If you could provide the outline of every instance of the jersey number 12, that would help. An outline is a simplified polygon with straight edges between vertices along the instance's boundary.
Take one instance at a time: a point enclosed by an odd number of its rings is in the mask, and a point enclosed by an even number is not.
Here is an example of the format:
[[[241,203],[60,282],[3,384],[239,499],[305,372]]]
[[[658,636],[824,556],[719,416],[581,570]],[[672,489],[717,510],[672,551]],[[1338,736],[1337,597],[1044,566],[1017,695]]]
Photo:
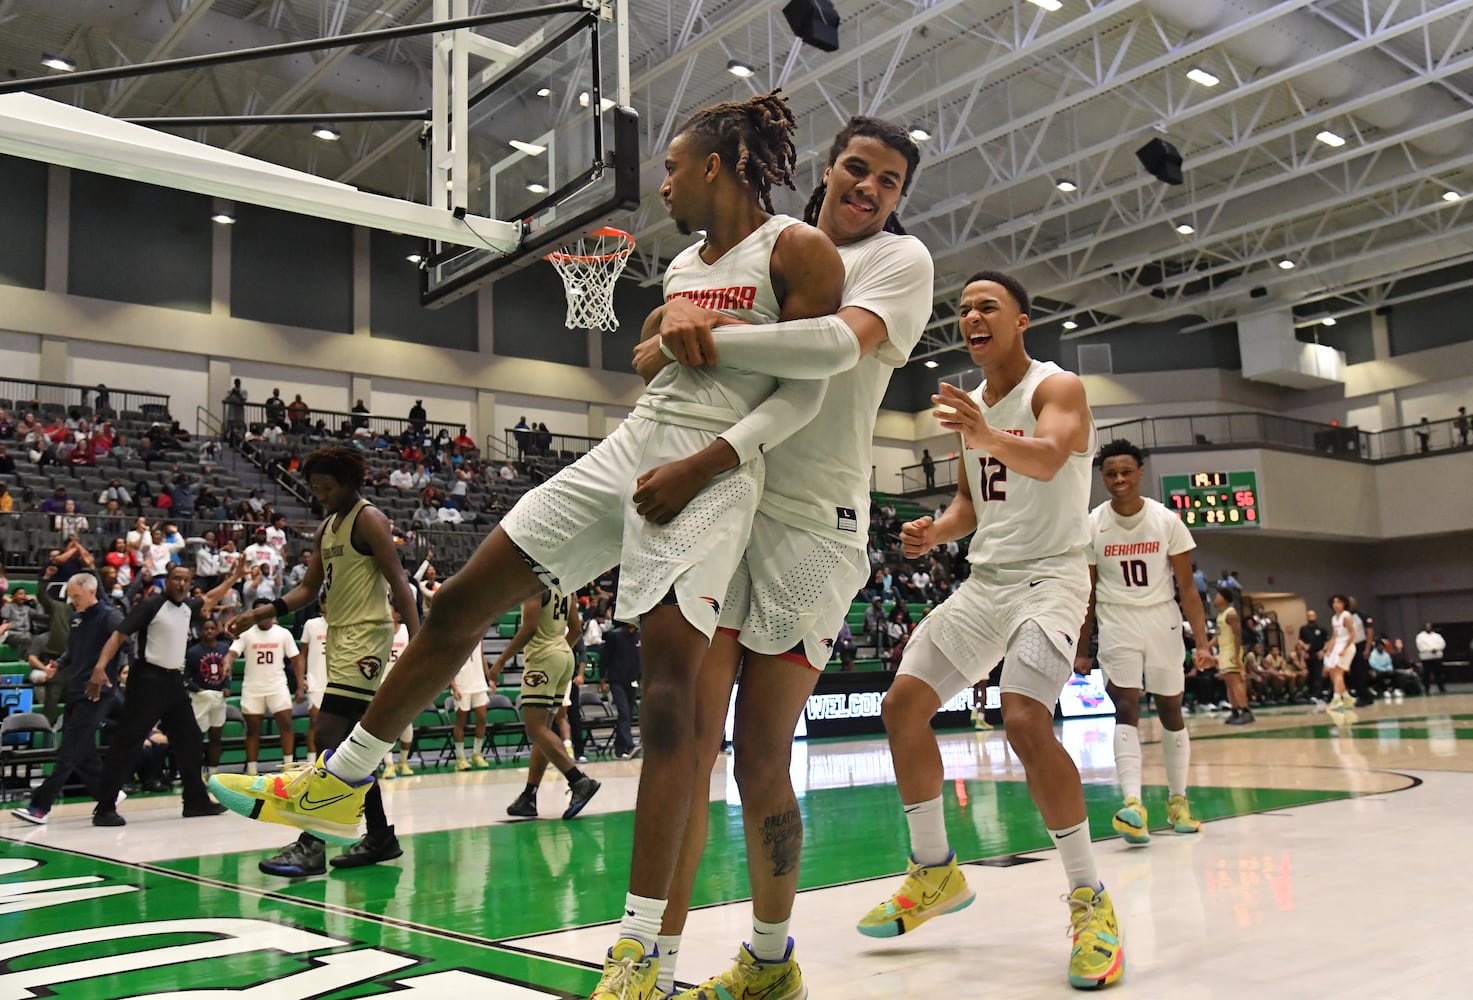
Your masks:
[[[979,480],[981,496],[982,501],[1002,501],[1007,499],[1006,489],[1007,467],[994,457],[980,458],[980,475]]]

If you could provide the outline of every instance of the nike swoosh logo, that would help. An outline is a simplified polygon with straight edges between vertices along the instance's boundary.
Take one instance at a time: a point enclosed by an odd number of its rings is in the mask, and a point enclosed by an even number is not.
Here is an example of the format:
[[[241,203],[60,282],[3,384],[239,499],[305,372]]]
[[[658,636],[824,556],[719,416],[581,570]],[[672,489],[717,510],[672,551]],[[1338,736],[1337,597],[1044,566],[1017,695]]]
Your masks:
[[[1058,835],[1057,839],[1063,839],[1069,836],[1072,836],[1080,831],[1076,829],[1063,834]]]
[[[310,811],[325,808],[344,800],[350,797],[350,794],[342,794],[323,800],[311,800],[305,792],[299,802],[298,811]]]
[[[1039,585],[1044,582],[1040,580],[1041,581],[1031,581],[1029,584],[1030,588],[1035,587]]]
[[[933,905],[941,899],[944,894],[944,890],[949,883],[949,875],[934,892],[923,892],[921,901],[923,906],[929,906]]]
[[[625,916],[632,917],[636,916],[635,911],[626,909]]]

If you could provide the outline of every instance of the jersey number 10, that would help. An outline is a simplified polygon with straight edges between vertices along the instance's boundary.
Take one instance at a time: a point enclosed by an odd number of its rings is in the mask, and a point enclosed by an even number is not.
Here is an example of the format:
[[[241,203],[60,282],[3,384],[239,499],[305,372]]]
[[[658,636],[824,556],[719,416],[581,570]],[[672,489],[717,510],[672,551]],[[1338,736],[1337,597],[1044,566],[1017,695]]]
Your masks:
[[[1147,566],[1144,560],[1122,560],[1120,564],[1123,578],[1124,585],[1128,587],[1144,587],[1148,586]]]

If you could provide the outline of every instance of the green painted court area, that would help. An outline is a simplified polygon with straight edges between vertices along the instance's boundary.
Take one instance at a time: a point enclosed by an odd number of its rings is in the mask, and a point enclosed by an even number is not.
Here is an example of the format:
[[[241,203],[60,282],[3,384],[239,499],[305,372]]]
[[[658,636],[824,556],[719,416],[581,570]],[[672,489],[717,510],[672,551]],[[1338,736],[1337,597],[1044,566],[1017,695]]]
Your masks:
[[[633,814],[616,812],[571,822],[541,821],[400,836],[406,855],[392,864],[290,883],[259,874],[257,853],[182,858],[159,865],[130,865],[11,840],[0,843],[0,998],[51,995],[68,1000],[128,997],[206,988],[259,996],[343,998],[391,993],[436,997],[459,995],[514,999],[587,996],[597,977],[582,955],[563,963],[521,953],[507,939],[608,921],[622,906]],[[801,800],[809,829],[801,881],[806,890],[897,874],[904,866],[905,827],[893,785],[812,790]],[[947,825],[959,856],[970,862],[1046,849],[1050,842],[1021,782],[966,781],[947,784]],[[747,896],[738,806],[713,804],[712,840],[696,893],[696,905],[730,904]],[[1193,809],[1205,820],[1344,798],[1347,793],[1311,790],[1194,788]],[[1107,837],[1118,794],[1111,785],[1086,785],[1093,831]],[[1148,786],[1145,797],[1154,815],[1164,817],[1165,788]]]

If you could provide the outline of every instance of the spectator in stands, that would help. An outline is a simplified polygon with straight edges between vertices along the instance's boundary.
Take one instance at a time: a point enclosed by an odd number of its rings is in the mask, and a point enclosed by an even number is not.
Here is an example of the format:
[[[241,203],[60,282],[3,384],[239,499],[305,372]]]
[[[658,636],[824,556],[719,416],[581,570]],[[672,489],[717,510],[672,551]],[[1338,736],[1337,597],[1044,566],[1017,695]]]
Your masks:
[[[910,591],[913,599],[921,603],[929,603],[931,596],[931,581],[929,573],[923,568],[918,568],[910,579]]]
[[[1418,451],[1423,454],[1430,452],[1430,438],[1431,438],[1429,418],[1424,415],[1421,418],[1414,433],[1418,441]]]
[[[311,413],[310,407],[303,400],[301,394],[297,393],[291,403],[287,404],[286,410],[291,429],[295,433],[303,431],[309,422]]]
[[[517,470],[509,458],[503,464],[499,471],[499,478],[503,481],[509,482],[517,479]]]
[[[539,454],[546,456],[552,454],[552,445],[553,437],[552,433],[545,422],[540,422],[536,432],[536,447]]]
[[[453,439],[452,444],[455,449],[463,453],[468,452],[472,452],[476,450],[476,443],[468,434],[467,427],[461,425],[458,435]]]
[[[875,647],[877,652],[882,654],[888,645],[888,629],[881,595],[876,594],[871,597],[870,604],[865,611],[864,622],[865,633],[869,636],[870,641]]]
[[[97,502],[104,505],[111,501],[115,501],[122,505],[133,505],[133,496],[120,480],[115,478],[110,480],[108,485],[98,495]]]
[[[257,563],[250,566],[249,575],[242,585],[241,592],[242,604],[255,607],[262,601],[269,603],[277,597],[277,589],[274,576],[265,565]]]
[[[528,424],[524,414],[519,419],[513,430],[514,437],[517,445],[519,461],[524,460],[526,456],[531,450],[533,442],[533,430]]]
[[[454,507],[437,500],[433,502],[437,505],[436,518],[438,524],[461,524],[464,519],[460,511]]]
[[[414,510],[411,520],[411,527],[416,530],[435,526],[438,521],[438,501],[422,496],[418,507]]]
[[[199,445],[198,452],[199,461],[208,472],[219,463],[221,455],[221,446],[217,438],[211,434]]]
[[[408,420],[412,427],[417,431],[422,431],[427,419],[427,414],[422,399],[417,399],[408,412]]]
[[[6,410],[0,409],[0,441],[6,441],[13,440],[16,435],[16,426],[10,412]]]
[[[279,580],[284,568],[281,552],[267,541],[267,528],[258,526],[253,533],[253,543],[247,546],[242,555],[247,569],[259,566],[275,581]]]
[[[921,463],[925,480],[926,489],[931,490],[935,488],[935,463],[928,449],[923,449]]]
[[[161,586],[173,562],[173,555],[161,529],[155,527],[139,542],[138,549],[141,560],[141,576],[143,580],[157,586]]]
[[[351,411],[354,415],[352,421],[352,426],[367,426],[369,411],[361,398],[356,400],[354,405]],[[319,420],[318,427],[325,430],[325,426],[323,422]]]
[[[474,477],[472,471],[462,468],[457,468],[452,474],[450,494],[446,501],[447,505],[458,510],[466,510],[469,505],[469,486]]]
[[[207,590],[211,589],[228,573],[228,569],[224,564],[216,530],[211,529],[204,532],[204,543],[195,554],[195,579],[197,584]]]
[[[1435,630],[1431,622],[1426,622],[1422,631],[1416,635],[1415,642],[1423,676],[1426,691],[1430,694],[1433,684],[1437,685],[1440,693],[1446,693],[1446,688],[1442,665],[1446,647],[1446,642],[1443,636]]]
[[[1238,582],[1235,573],[1227,569],[1223,569],[1219,578],[1215,585],[1215,589],[1220,590],[1226,587],[1231,587],[1237,590],[1241,590],[1241,586]]]
[[[237,443],[241,441],[246,429],[245,412],[245,404],[247,400],[247,394],[238,377],[222,399],[223,413],[222,421],[224,436],[227,441]]]
[[[8,447],[4,444],[0,442],[0,474],[9,475],[15,474],[16,468],[14,458],[9,454]]]
[[[143,462],[146,468],[151,468],[151,463],[162,459],[163,455],[151,437],[145,436],[139,440],[136,453],[137,459]],[[247,435],[245,440],[252,440],[251,436]]]
[[[128,441],[124,432],[120,431],[114,437],[110,451],[111,456],[121,461],[127,461],[136,460],[138,456],[136,448]]]
[[[273,388],[271,397],[266,400],[264,406],[264,414],[267,423],[271,425],[284,425],[287,420],[287,404],[281,397],[279,388]]]
[[[251,497],[244,502],[249,521],[260,522],[265,517],[268,504],[265,498],[264,489],[258,487],[253,489]]]
[[[37,611],[37,605],[23,585],[16,584],[0,611],[0,643],[20,650],[28,647],[32,638],[33,616]]]
[[[8,484],[0,483],[0,513],[12,513],[14,506],[14,499],[9,490]],[[3,567],[0,567],[0,572],[3,572]]]
[[[115,537],[112,546],[104,555],[103,560],[105,566],[113,569],[122,585],[126,587],[131,583],[134,573],[134,566],[125,537]]]
[[[397,469],[390,473],[387,483],[393,488],[402,491],[408,491],[413,489],[413,475],[407,462],[401,462]]]
[[[287,526],[288,518],[284,513],[275,512],[270,515],[269,524],[265,531],[265,539],[268,545],[272,546],[277,552],[284,566],[288,536]]]
[[[169,494],[171,501],[171,511],[180,518],[192,519],[195,514],[195,489],[190,476],[186,474],[179,474],[174,480],[169,489]]]
[[[84,533],[90,531],[90,523],[87,517],[79,512],[75,500],[69,499],[65,501],[62,513],[53,517],[53,526],[63,542]]]
[[[66,486],[56,486],[51,496],[41,503],[41,512],[56,515],[65,513],[68,500]]]
[[[214,517],[220,506],[220,499],[214,492],[212,487],[208,485],[202,485],[198,496],[195,500],[195,508],[197,515],[202,518]]]
[[[632,723],[636,697],[636,685],[642,674],[637,627],[630,623],[616,621],[612,629],[605,634],[600,657],[601,688],[610,695],[618,717],[613,742],[614,753],[621,759],[629,759],[634,755],[635,745],[632,734]]]
[[[842,671],[853,671],[856,654],[856,644],[848,623],[844,620],[834,641],[834,653],[840,661]]]

